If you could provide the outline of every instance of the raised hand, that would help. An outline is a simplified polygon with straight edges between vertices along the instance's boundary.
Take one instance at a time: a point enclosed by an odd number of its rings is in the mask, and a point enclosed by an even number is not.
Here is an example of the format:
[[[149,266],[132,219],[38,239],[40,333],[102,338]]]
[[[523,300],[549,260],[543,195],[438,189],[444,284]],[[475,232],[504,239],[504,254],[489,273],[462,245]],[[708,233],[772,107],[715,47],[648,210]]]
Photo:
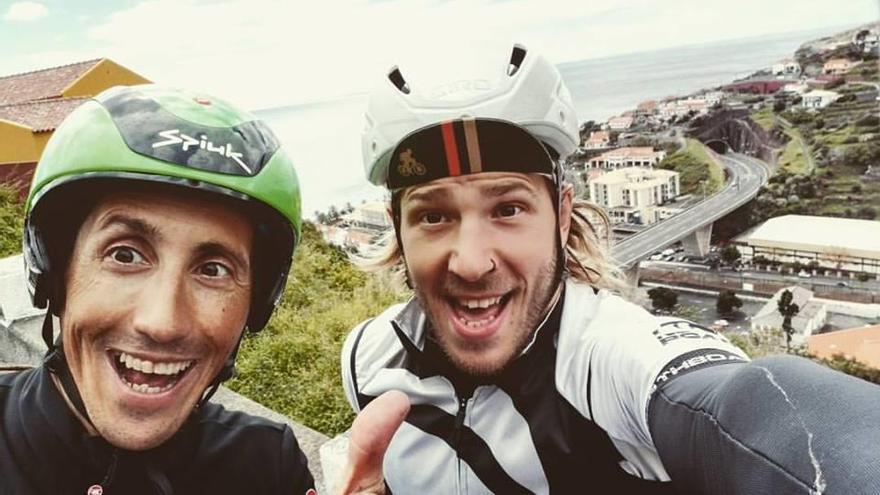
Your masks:
[[[350,432],[348,455],[348,463],[338,491],[338,495],[380,495],[385,493],[384,478],[382,468],[385,453],[393,436],[408,414],[410,407],[409,398],[400,391],[389,391],[376,398],[357,415]]]

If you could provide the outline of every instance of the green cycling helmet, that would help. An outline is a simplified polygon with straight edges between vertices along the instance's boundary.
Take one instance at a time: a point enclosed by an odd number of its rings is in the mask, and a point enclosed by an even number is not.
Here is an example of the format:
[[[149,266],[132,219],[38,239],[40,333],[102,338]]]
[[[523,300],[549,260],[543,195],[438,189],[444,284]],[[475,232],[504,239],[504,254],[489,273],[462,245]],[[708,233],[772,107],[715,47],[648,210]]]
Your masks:
[[[75,234],[84,218],[84,213],[76,214],[77,207],[108,188],[142,187],[147,183],[157,183],[205,194],[216,194],[239,202],[254,221],[255,251],[254,287],[247,327],[256,332],[266,325],[283,291],[289,272],[293,253],[301,232],[301,210],[300,187],[293,164],[270,129],[262,121],[220,100],[203,94],[153,85],[110,88],[83,104],[68,116],[50,139],[36,168],[26,206],[26,220],[23,250],[29,290],[35,306],[57,312],[61,306],[63,274]]]

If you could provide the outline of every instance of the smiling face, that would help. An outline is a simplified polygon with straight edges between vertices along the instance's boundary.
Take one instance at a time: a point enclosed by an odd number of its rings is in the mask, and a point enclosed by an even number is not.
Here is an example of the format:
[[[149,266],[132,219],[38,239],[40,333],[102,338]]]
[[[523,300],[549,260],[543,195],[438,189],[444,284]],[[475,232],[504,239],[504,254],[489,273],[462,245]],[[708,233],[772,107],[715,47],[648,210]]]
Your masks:
[[[61,320],[65,356],[88,413],[98,433],[115,446],[131,450],[142,450],[157,446],[175,434],[232,351],[245,325],[250,305],[251,285],[250,257],[253,233],[248,218],[225,203],[163,189],[148,193],[142,192],[110,195],[99,201],[80,228],[66,275],[66,298]]]
[[[539,175],[491,172],[437,180],[407,190],[401,198],[400,236],[408,271],[418,297],[429,318],[433,337],[458,369],[473,376],[490,376],[497,373],[522,351],[544,314],[555,289],[557,235],[567,236],[571,203],[571,189],[565,189],[559,225],[556,220],[553,201],[546,179]]]

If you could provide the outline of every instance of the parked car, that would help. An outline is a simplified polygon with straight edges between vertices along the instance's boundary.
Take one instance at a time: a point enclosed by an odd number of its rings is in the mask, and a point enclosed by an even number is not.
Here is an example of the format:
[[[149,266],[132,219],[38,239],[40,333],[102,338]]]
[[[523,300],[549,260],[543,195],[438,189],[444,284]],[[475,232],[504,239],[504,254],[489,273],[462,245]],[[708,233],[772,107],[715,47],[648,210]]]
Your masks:
[[[805,271],[801,270],[803,271],[798,272],[797,275],[798,277],[803,278],[811,278],[811,275]]]
[[[837,287],[848,288],[849,286],[848,282],[840,281],[836,283],[836,285]]]

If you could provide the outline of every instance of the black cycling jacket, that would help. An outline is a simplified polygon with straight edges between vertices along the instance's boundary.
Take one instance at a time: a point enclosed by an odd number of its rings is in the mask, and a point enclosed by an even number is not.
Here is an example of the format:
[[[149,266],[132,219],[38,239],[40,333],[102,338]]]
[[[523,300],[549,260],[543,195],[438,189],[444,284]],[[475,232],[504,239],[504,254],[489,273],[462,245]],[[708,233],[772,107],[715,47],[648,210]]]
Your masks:
[[[176,435],[159,447],[143,452],[124,451],[110,445],[100,437],[89,436],[81,424],[73,415],[52,381],[48,370],[44,366],[23,372],[0,374],[0,494],[87,494],[90,487],[100,484],[103,495],[176,494],[306,494],[315,487],[305,458],[288,426],[238,412],[227,411],[221,406],[209,403],[191,416]]]

